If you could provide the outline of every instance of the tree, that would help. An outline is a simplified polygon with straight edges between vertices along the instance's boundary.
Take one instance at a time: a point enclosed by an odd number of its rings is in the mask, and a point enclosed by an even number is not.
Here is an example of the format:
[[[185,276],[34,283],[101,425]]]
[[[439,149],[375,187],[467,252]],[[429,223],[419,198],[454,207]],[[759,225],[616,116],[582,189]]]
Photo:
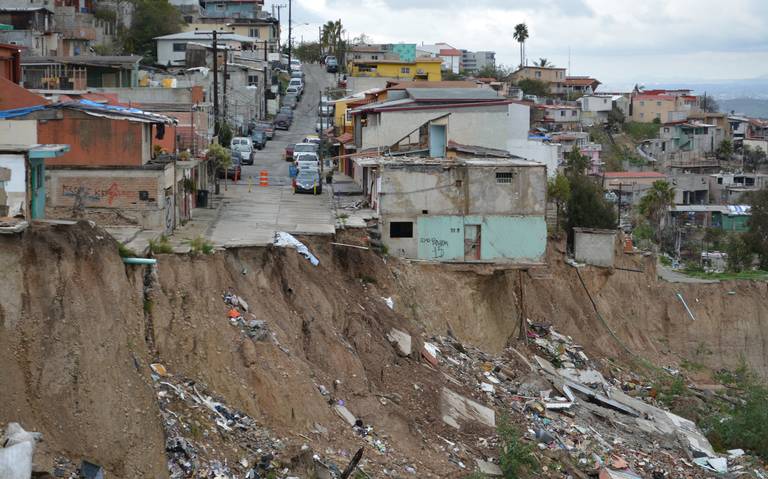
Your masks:
[[[308,42],[299,45],[293,48],[293,55],[301,61],[305,63],[319,63],[321,59],[321,45],[317,42]]]
[[[612,229],[616,228],[616,215],[614,206],[604,198],[603,189],[591,179],[584,175],[569,176],[571,195],[566,209],[567,223],[567,229],[569,233],[569,243],[573,241],[573,228],[577,227],[590,228]]]
[[[226,171],[232,164],[232,160],[230,152],[219,144],[215,143],[210,145],[206,157],[214,165],[214,178],[218,178],[218,171],[224,170],[225,186],[226,189],[226,180],[227,176]]]
[[[766,152],[759,147],[753,148],[749,145],[745,145],[743,148],[743,156],[745,169],[749,169],[750,171],[754,171],[758,168],[761,163],[765,162],[766,158]]]
[[[545,58],[540,58],[538,62],[534,61],[534,65],[543,68],[553,68],[554,64],[547,59]]]
[[[716,155],[718,159],[728,161],[730,160],[733,154],[733,145],[731,140],[725,139],[720,144],[716,150]]]
[[[556,204],[556,233],[559,234],[560,228],[560,217],[563,212],[563,207],[569,201],[571,194],[570,182],[567,177],[559,173],[553,178],[548,181],[547,190],[548,198]]]
[[[571,151],[566,156],[566,167],[567,174],[571,177],[585,174],[589,166],[590,161],[588,157],[584,155],[583,156],[575,144]]]
[[[727,270],[733,272],[740,272],[751,267],[753,256],[752,249],[745,236],[740,234],[731,234],[726,245],[727,261]]]
[[[639,213],[648,220],[655,227],[657,241],[661,242],[661,232],[665,218],[667,217],[669,207],[674,205],[675,190],[667,181],[659,180],[654,182],[652,186],[641,199],[639,205]]]
[[[702,111],[710,113],[714,113],[719,112],[720,107],[716,100],[710,96],[705,93],[700,99],[700,103]]]
[[[524,60],[525,56],[524,46],[525,42],[529,37],[529,33],[527,25],[525,23],[521,23],[516,25],[514,29],[513,38],[520,43],[520,50],[521,56],[520,65],[521,69],[525,64]]]
[[[154,38],[157,37],[179,32],[184,22],[180,11],[167,0],[135,0],[133,16],[130,28],[126,33],[124,41],[124,51],[142,55],[147,62],[152,62],[156,60],[156,56]]]
[[[530,79],[524,79],[517,82],[517,86],[522,89],[523,92],[528,95],[534,95],[540,97],[544,97],[550,95],[549,84],[540,80]]]
[[[613,108],[608,112],[607,117],[607,127],[610,131],[615,132],[619,132],[621,131],[626,120],[624,113],[617,107],[613,105]]]
[[[745,236],[750,245],[752,250],[757,254],[760,261],[760,269],[768,270],[768,188],[751,193],[749,197],[750,211],[751,215],[749,219],[749,231]]]
[[[329,21],[322,27],[321,40],[321,44],[323,51],[338,57],[341,50],[341,46],[344,30],[340,19],[336,21]]]

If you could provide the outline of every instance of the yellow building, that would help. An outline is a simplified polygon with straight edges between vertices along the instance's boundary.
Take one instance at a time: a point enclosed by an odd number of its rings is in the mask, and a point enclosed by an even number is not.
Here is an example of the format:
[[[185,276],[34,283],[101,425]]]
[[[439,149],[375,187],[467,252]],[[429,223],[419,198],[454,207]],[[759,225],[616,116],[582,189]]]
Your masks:
[[[436,81],[441,81],[441,71],[442,59],[438,58],[416,58],[413,62],[398,60],[353,60],[349,65],[349,74],[354,77],[380,77],[402,79]]]
[[[655,120],[661,123],[684,121],[690,114],[699,112],[699,99],[688,90],[648,90],[635,93],[631,96],[631,106],[629,120],[636,122],[650,123]]]

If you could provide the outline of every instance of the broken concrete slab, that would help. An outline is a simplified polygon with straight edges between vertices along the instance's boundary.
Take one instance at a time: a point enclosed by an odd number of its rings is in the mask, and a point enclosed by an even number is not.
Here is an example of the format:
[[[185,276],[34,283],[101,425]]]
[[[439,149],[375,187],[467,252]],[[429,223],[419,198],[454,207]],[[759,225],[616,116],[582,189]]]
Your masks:
[[[400,355],[405,356],[410,356],[412,349],[412,341],[411,337],[408,333],[394,328],[389,331],[387,335],[387,339],[396,346],[398,351]]]
[[[607,468],[604,468],[600,470],[599,479],[641,479],[641,476],[635,474],[629,471],[618,471]]]
[[[586,396],[589,401],[634,417],[639,417],[640,413],[636,410],[618,401],[598,393],[586,386],[570,381],[566,381],[566,385],[573,390]]]
[[[461,429],[459,421],[467,421],[478,422],[492,428],[495,428],[495,412],[491,409],[456,393],[444,387],[441,392],[441,412],[445,423],[457,429]]]
[[[335,412],[351,426],[355,425],[357,419],[345,406],[337,403],[334,407]]]
[[[502,477],[503,473],[501,469],[497,464],[487,461],[476,459],[477,469],[480,473],[486,476],[497,477]]]
[[[587,385],[601,385],[605,383],[604,378],[600,372],[591,369],[581,370],[573,368],[561,368],[557,370],[560,375],[572,381]]]

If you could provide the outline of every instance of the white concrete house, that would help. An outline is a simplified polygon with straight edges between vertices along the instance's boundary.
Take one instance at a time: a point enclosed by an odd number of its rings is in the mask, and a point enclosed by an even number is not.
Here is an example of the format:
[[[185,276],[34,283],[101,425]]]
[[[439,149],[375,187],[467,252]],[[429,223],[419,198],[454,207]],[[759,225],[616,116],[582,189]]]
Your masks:
[[[162,65],[181,66],[185,64],[187,45],[192,44],[207,46],[212,46],[213,42],[211,33],[199,32],[183,32],[154,38],[157,50],[157,63]],[[223,50],[226,49],[237,51],[251,50],[255,40],[252,38],[234,34],[222,32],[217,41],[218,46]]]

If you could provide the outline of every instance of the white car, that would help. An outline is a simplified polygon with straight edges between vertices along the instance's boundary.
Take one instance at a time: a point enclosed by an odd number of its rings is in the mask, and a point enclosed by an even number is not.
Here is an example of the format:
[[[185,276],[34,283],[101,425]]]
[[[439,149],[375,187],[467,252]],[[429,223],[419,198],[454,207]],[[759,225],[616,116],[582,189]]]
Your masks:
[[[291,59],[290,70],[293,71],[298,71],[302,70],[302,65],[300,61],[295,59]]]
[[[316,153],[319,148],[319,144],[305,142],[307,143],[299,143],[295,144],[294,149],[294,155],[304,153]]]
[[[289,90],[291,87],[295,87],[299,93],[300,96],[303,92],[304,84],[302,79],[300,78],[292,78],[289,82],[288,86]]]
[[[253,148],[253,146],[251,138],[247,137],[235,137],[231,139],[230,147],[231,149],[239,145],[246,145],[250,147],[251,148]]]
[[[300,151],[298,152],[294,150],[293,158],[294,162],[311,161],[317,162],[319,165],[319,157],[317,153],[313,151]]]

